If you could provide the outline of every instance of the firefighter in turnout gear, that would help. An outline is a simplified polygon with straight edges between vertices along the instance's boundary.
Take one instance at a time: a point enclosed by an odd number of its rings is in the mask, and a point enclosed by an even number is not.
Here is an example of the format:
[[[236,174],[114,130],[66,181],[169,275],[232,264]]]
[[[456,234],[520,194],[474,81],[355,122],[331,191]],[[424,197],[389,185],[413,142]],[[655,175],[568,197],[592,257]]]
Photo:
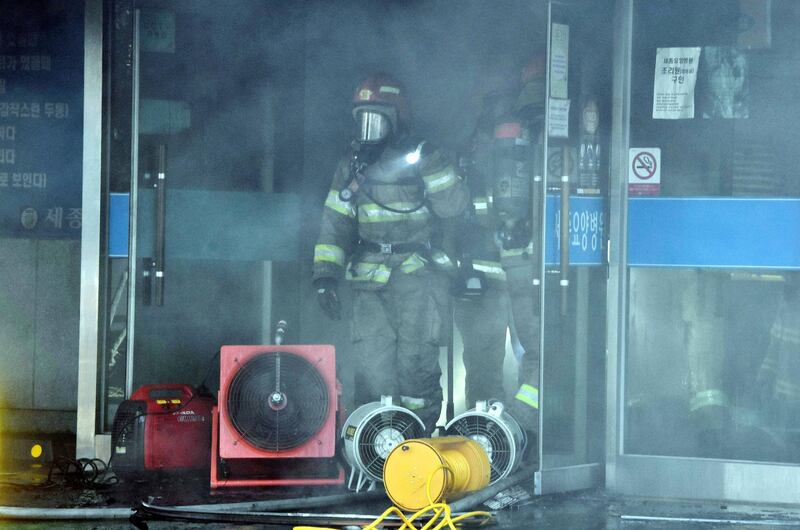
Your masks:
[[[503,399],[502,377],[507,329],[517,341],[518,387],[509,400],[509,410],[528,432],[535,434],[538,430],[539,389],[539,298],[533,278],[538,278],[533,250],[534,225],[531,194],[534,175],[541,174],[540,140],[543,110],[544,70],[542,61],[523,71],[522,84],[516,97],[501,93],[491,93],[484,100],[482,113],[466,154],[460,158],[473,203],[459,242],[462,284],[461,295],[457,297],[455,316],[464,344],[463,356],[466,373],[466,396],[469,407],[479,400]],[[470,281],[474,286],[480,282],[482,289],[469,289]]]
[[[442,390],[440,385],[439,346],[445,344],[450,322],[450,281],[456,265],[443,250],[468,202],[467,190],[448,158],[440,151],[409,133],[409,112],[403,87],[391,76],[379,73],[366,79],[355,91],[353,113],[357,129],[350,155],[339,162],[324,207],[320,235],[315,247],[313,280],[321,308],[330,318],[339,319],[341,310],[337,292],[338,281],[346,277],[353,289],[351,336],[357,363],[355,397],[356,405],[379,400],[381,395],[391,394],[402,405],[416,412],[431,433],[440,414],[442,402]]]

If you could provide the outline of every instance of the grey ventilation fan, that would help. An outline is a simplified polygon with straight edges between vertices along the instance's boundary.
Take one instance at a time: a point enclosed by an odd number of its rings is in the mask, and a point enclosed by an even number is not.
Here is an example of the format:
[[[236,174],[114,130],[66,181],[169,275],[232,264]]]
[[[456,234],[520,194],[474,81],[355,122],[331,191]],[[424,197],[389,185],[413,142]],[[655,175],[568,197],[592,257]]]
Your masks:
[[[446,425],[446,434],[462,436],[475,440],[486,452],[491,465],[490,485],[512,473],[520,464],[526,443],[526,437],[518,422],[505,411],[502,403],[495,401],[489,405],[484,401],[479,401],[474,409],[458,415]]]
[[[368,484],[367,489],[372,489],[376,483],[383,482],[383,466],[388,455],[395,447],[406,440],[423,437],[425,430],[424,425],[417,415],[405,408],[393,405],[391,396],[382,396],[381,401],[365,404],[356,409],[347,419],[342,430],[342,435],[345,457],[351,469],[348,481],[348,488],[359,491]]]

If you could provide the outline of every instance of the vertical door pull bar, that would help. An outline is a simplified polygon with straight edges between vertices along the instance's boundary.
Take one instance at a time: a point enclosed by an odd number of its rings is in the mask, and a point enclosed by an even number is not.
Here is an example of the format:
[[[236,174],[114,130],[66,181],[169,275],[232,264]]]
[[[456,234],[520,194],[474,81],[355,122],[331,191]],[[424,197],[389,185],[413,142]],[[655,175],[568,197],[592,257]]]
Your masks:
[[[157,306],[163,306],[164,300],[165,252],[165,232],[166,210],[166,145],[159,143],[157,155],[157,179],[156,183],[157,195],[156,243],[155,276],[154,280],[155,286],[155,302]]]
[[[560,224],[560,274],[561,300],[561,316],[567,315],[567,307],[569,279],[569,231],[570,209],[569,202],[570,188],[569,175],[571,170],[570,163],[571,163],[569,146],[563,146],[563,174],[561,178],[561,201]]]

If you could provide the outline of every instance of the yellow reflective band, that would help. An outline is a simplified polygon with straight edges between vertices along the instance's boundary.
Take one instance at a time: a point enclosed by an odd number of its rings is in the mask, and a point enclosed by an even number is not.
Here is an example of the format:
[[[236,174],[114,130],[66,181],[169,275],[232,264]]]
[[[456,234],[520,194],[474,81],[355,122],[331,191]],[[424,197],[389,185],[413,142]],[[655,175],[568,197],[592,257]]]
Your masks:
[[[359,222],[366,223],[387,222],[391,222],[415,220],[424,220],[428,218],[429,212],[425,205],[415,211],[407,213],[402,213],[386,210],[373,203],[363,204],[359,206]],[[406,202],[387,203],[387,206],[397,210],[413,210],[418,204]]]
[[[800,395],[800,386],[798,386],[781,379],[779,379],[775,384],[774,390],[776,394],[781,394],[789,396],[796,396]]]
[[[347,274],[347,278],[352,281],[363,282],[374,282],[380,284],[384,284],[388,283],[391,273],[391,269],[383,264],[360,262],[348,270]]]
[[[790,343],[795,345],[800,344],[800,329],[795,329],[791,327],[776,324],[772,328],[770,333],[772,337],[774,337],[786,343]]]
[[[710,390],[702,391],[695,394],[690,403],[690,410],[694,411],[707,406],[727,406],[728,402],[726,394],[722,390],[712,389]]]
[[[431,253],[431,257],[436,264],[442,267],[449,268],[455,268],[455,265],[452,261],[447,254],[441,251],[435,251]]]
[[[538,389],[532,386],[533,385],[523,384],[519,389],[515,397],[519,401],[526,404],[535,409],[539,410],[539,393]]]
[[[417,398],[406,396],[401,395],[400,398],[401,404],[406,408],[410,410],[417,410],[422,409],[425,405],[425,400],[421,398]]]
[[[400,94],[400,89],[396,87],[383,85],[384,86],[380,86],[379,91],[381,93],[385,93]]]
[[[425,266],[425,261],[416,253],[412,253],[400,266],[400,270],[404,273],[411,273]]]
[[[768,369],[772,371],[777,371],[777,360],[773,357],[768,355],[762,362],[761,367],[762,370]]]
[[[325,202],[325,206],[341,214],[351,218],[355,217],[355,210],[352,204],[348,201],[342,201],[339,197],[339,192],[334,190],[330,190]]]
[[[448,167],[438,172],[423,177],[426,187],[426,191],[429,193],[436,193],[448,188],[455,184],[457,181],[457,177],[452,167],[448,165]]]
[[[344,251],[342,248],[335,245],[323,244],[316,244],[314,250],[314,262],[328,262],[336,264],[340,266],[344,266]]]
[[[488,277],[498,280],[505,281],[506,279],[506,272],[502,268],[499,262],[480,260],[473,260],[472,264],[474,269],[483,273]]]
[[[473,201],[473,206],[475,213],[479,215],[483,215],[488,214],[489,202],[486,197],[476,197]]]

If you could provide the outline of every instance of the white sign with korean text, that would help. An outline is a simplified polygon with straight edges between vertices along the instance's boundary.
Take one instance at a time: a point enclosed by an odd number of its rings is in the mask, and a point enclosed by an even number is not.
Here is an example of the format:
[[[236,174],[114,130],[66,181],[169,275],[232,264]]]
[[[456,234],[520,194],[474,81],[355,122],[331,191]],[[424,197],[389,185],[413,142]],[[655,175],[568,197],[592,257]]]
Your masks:
[[[562,24],[553,23],[551,29],[550,88],[550,97],[555,98],[564,99],[568,98],[568,72],[569,50],[569,26]]]
[[[687,47],[685,48],[657,48],[655,68],[653,103],[653,119],[694,119],[694,95],[701,47]]]
[[[559,99],[549,98],[548,131],[549,137],[565,138],[569,138],[569,119],[570,99]]]

